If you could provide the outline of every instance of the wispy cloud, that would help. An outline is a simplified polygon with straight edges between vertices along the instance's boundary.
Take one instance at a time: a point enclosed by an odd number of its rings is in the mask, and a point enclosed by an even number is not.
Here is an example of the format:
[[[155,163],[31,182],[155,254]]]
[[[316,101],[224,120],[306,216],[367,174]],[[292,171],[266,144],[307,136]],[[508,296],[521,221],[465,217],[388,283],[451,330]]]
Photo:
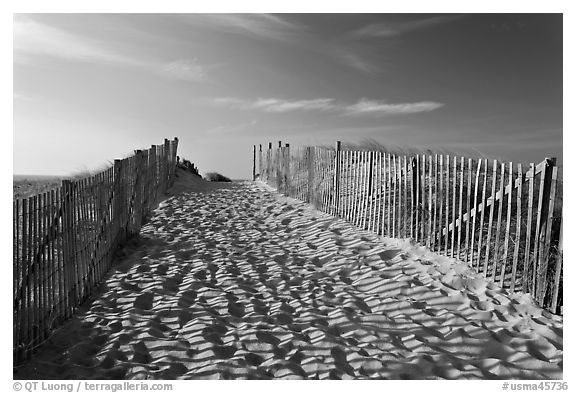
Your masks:
[[[206,26],[217,30],[235,33],[239,33],[261,38],[277,40],[289,40],[295,38],[301,31],[305,29],[304,26],[291,22],[282,17],[269,14],[197,14],[190,16],[196,24],[204,22]]]
[[[208,70],[217,66],[204,65],[200,64],[196,58],[192,59],[183,59],[174,61],[164,65],[161,69],[163,74],[176,79],[192,82],[201,82],[206,79]]]
[[[305,100],[286,100],[274,98],[260,98],[253,101],[242,99],[227,97],[212,99],[212,104],[242,110],[253,110],[271,113],[283,113],[299,111],[308,111],[331,112],[337,113],[344,116],[358,116],[377,117],[395,114],[409,114],[423,112],[429,112],[441,108],[445,104],[428,101],[409,103],[389,103],[382,101],[377,101],[362,99],[353,104],[339,103],[334,99],[330,98],[324,98]]]
[[[142,63],[129,57],[117,53],[105,47],[103,43],[73,34],[64,30],[40,23],[26,17],[19,16],[14,19],[13,31],[14,35],[13,40],[14,49],[15,53],[27,55],[40,55],[69,60],[132,65],[142,65]]]
[[[396,36],[414,31],[430,28],[450,22],[461,18],[461,15],[443,15],[424,19],[404,21],[394,21],[371,24],[357,30],[352,33],[353,36],[372,37],[389,37]]]
[[[260,98],[254,101],[245,100],[234,98],[227,97],[223,98],[218,98],[213,100],[213,103],[217,105],[230,107],[235,109],[248,110],[255,110],[272,113],[281,113],[297,111],[324,111],[331,110],[335,108],[333,99],[328,99],[324,98],[308,100],[292,100],[294,101],[271,98]]]
[[[355,104],[347,106],[343,108],[345,115],[356,116],[362,116],[366,115],[381,116],[393,114],[408,114],[433,111],[444,106],[444,104],[436,102],[426,101],[410,103],[389,103],[382,101],[377,101],[362,99]]]
[[[372,75],[377,73],[381,71],[381,68],[370,62],[366,59],[356,53],[352,52],[348,50],[338,49],[333,51],[335,58],[345,65],[366,74]]]

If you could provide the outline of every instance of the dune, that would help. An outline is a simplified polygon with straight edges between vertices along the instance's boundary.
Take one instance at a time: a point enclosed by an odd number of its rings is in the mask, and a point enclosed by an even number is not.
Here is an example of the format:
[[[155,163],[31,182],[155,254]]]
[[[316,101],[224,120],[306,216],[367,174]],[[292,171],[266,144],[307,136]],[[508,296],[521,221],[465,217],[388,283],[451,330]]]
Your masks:
[[[345,221],[320,213],[306,204],[277,194],[264,184],[251,182],[211,183],[181,172],[169,197],[162,201],[143,228],[139,240],[127,246],[95,296],[69,321],[63,325],[29,361],[14,369],[14,379],[427,379],[563,379],[563,319],[536,306],[527,295],[509,293],[470,270],[464,263],[434,253],[408,240],[384,238],[360,230]]]

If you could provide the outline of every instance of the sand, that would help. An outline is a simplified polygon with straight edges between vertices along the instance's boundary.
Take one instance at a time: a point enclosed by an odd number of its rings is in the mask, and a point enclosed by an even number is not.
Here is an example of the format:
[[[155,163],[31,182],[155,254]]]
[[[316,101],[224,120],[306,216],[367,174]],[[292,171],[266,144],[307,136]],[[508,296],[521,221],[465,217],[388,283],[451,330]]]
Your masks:
[[[141,239],[127,247],[96,296],[52,336],[31,361],[14,370],[14,379],[229,379],[282,378],[311,379],[555,379],[563,378],[563,320],[535,306],[527,295],[510,294],[472,272],[464,263],[434,253],[409,241],[382,238],[356,228],[342,220],[317,212],[306,204],[277,194],[261,183],[208,184],[181,174],[170,198],[162,202],[142,230]]]

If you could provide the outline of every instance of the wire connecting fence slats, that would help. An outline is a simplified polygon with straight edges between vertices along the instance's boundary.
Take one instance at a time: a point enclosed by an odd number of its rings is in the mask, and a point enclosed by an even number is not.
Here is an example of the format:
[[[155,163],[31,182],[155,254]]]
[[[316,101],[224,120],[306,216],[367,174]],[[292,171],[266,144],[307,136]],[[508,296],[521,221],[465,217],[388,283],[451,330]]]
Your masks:
[[[13,265],[13,355],[16,365],[28,358],[34,350],[46,340],[54,329],[70,318],[79,305],[91,295],[109,269],[115,250],[130,237],[138,233],[144,219],[152,208],[158,194],[167,190],[174,182],[178,138],[145,151],[136,151],[136,155],[120,160],[115,160],[114,166],[91,177],[74,180],[64,180],[61,187],[28,198],[13,200],[13,230],[14,234]]]
[[[530,293],[537,303],[555,313],[562,313],[563,298],[561,289],[563,273],[561,232],[562,222],[562,177],[554,159],[546,159],[537,165],[532,164],[527,168],[517,164],[476,159],[438,154],[409,156],[377,151],[347,149],[339,142],[333,149],[313,146],[295,148],[269,143],[268,148],[252,156],[259,161],[252,166],[261,172],[254,176],[276,188],[284,194],[311,203],[319,210],[342,218],[361,228],[383,236],[411,238],[434,251],[465,261],[479,273],[509,290]]]

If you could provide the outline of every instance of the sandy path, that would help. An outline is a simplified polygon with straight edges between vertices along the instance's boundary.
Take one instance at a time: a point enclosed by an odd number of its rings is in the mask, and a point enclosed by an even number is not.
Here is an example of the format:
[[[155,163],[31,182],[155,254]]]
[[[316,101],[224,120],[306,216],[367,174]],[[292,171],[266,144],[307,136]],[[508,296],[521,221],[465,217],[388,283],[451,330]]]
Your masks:
[[[563,331],[562,320],[532,305],[526,296],[513,296],[469,272],[465,265],[402,241],[379,238],[310,208],[306,204],[276,195],[257,184],[246,182],[227,188],[183,193],[163,202],[143,229],[141,242],[130,247],[125,258],[116,265],[96,299],[60,329],[32,361],[15,371],[14,378],[96,379],[295,378],[452,378],[562,379]]]

